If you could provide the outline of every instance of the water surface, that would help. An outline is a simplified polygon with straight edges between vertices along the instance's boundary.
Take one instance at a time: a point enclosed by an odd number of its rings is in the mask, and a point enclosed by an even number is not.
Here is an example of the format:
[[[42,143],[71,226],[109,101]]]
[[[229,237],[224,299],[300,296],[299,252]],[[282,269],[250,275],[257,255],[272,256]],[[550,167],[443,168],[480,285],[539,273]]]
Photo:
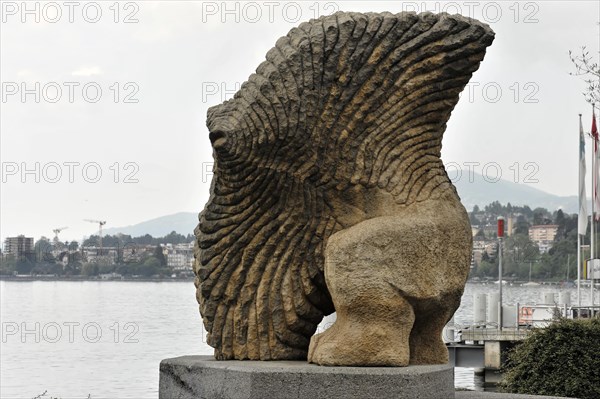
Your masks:
[[[54,397],[66,398],[136,398],[156,398],[158,394],[158,369],[161,359],[186,355],[211,355],[213,350],[205,342],[205,336],[195,300],[195,288],[192,282],[106,282],[35,281],[29,282],[0,281],[0,317],[2,324],[2,341],[0,345],[0,398],[32,398],[46,391]],[[559,287],[514,287],[506,286],[504,290],[507,302],[533,303],[539,301],[544,291],[559,292]],[[468,284],[460,307],[455,316],[455,322],[460,324],[472,322],[473,293],[496,291],[497,285]],[[469,369],[456,369],[456,387],[481,390],[481,380]],[[569,289],[575,302],[575,289]]]

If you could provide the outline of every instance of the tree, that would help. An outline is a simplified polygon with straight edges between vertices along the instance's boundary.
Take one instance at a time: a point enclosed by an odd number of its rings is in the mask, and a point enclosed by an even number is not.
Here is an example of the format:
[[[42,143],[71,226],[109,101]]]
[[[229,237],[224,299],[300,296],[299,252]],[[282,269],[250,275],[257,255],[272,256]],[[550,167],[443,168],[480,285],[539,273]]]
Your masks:
[[[156,258],[152,256],[147,259],[144,262],[139,269],[140,274],[144,276],[149,277],[160,273],[160,270],[161,266],[160,261]]]
[[[523,341],[510,351],[504,369],[503,379],[500,386],[504,391],[513,393],[571,397],[585,399],[600,398],[600,324],[600,318],[596,317],[592,319],[561,319],[545,328],[537,329]]]
[[[566,218],[563,211],[560,209],[555,212],[554,217],[554,222],[558,227],[557,233],[554,241],[558,241],[566,236],[566,230],[565,232],[566,222]]]
[[[589,52],[584,45],[581,49],[581,54],[576,55],[571,51],[569,51],[569,56],[575,67],[575,71],[569,75],[582,77],[587,86],[583,94],[586,101],[591,104],[596,104],[600,102],[600,65],[590,56]]]
[[[470,224],[475,226],[480,225],[481,222],[480,221],[477,217],[474,211],[469,214]]]
[[[526,219],[524,215],[519,215],[516,220],[514,233],[517,234],[528,234],[529,228],[529,224]]]
[[[484,210],[489,213],[495,216],[501,215],[503,212],[503,207],[499,201],[495,201],[485,206]]]
[[[167,265],[167,261],[165,257],[163,252],[163,248],[159,245],[157,245],[154,251],[153,257],[157,259],[160,263],[160,266],[163,267]]]
[[[515,234],[506,239],[506,245],[509,250],[516,251],[518,255],[519,261],[528,261],[536,258],[539,254],[539,249],[536,243],[531,241],[528,235],[524,234]]]
[[[573,214],[572,216],[567,215],[566,219],[565,220],[565,236],[566,236],[572,231],[576,231],[578,228],[578,216],[577,214]]]
[[[34,264],[31,270],[31,274],[40,275],[55,275],[62,274],[62,264],[58,263],[37,263],[39,264]]]
[[[68,254],[68,264],[72,264],[71,265],[79,263],[80,264],[81,264],[83,256],[82,255],[80,252],[73,252]]]
[[[97,264],[88,262],[82,265],[81,272],[82,275],[90,276],[94,276],[98,275],[99,268]]]
[[[16,265],[15,267],[18,274],[30,274],[34,266],[34,263],[26,257],[22,257],[22,258],[17,260]]]
[[[482,255],[482,259],[480,260],[488,262],[490,261],[490,257],[487,252],[488,251],[483,251]]]
[[[137,244],[144,245],[150,245],[153,243],[154,239],[151,235],[147,234],[143,235],[145,236],[141,236],[133,238],[133,242]]]
[[[54,263],[55,259],[52,253],[54,247],[48,238],[42,236],[34,245],[35,260],[40,263],[45,262]]]
[[[186,237],[173,231],[172,232],[160,239],[161,243],[181,244],[182,243],[188,242]]]
[[[92,247],[99,246],[99,236],[97,235],[91,235],[85,240],[84,241],[82,245],[84,247]]]
[[[97,270],[98,274],[104,274],[111,273],[115,271],[115,267],[114,265],[106,264],[99,264]]]
[[[522,234],[514,234],[506,239],[504,248],[506,255],[504,259],[504,269],[507,275],[514,275],[523,278],[528,276],[529,272],[529,267],[523,267],[538,258],[539,254],[538,246],[530,240],[528,235]]]
[[[533,224],[536,225],[542,225],[551,223],[550,215],[547,209],[539,207],[533,211]]]
[[[9,255],[5,256],[1,256],[0,259],[0,274],[7,275],[13,274],[16,270],[16,266],[17,262],[14,255]]]
[[[129,264],[123,264],[117,265],[116,272],[122,275],[130,275],[135,274],[134,271],[135,267],[133,263]]]
[[[576,266],[574,266],[577,256],[577,231],[570,231],[566,237],[555,242],[552,248],[548,252],[548,273],[556,279],[563,280],[567,277],[567,269],[570,269],[571,274],[576,273]],[[572,265],[569,268],[568,262]]]
[[[497,277],[498,275],[498,269],[496,265],[487,261],[482,260],[478,268],[478,273],[477,273],[479,277]]]

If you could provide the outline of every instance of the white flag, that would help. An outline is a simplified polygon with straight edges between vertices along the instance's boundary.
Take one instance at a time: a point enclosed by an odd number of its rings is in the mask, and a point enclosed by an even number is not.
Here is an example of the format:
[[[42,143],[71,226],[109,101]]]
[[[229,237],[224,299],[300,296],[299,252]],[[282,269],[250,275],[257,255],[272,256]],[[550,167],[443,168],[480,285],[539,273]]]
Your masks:
[[[580,235],[585,235],[586,233],[588,221],[587,212],[587,207],[585,183],[586,168],[585,157],[585,147],[584,132],[580,115],[580,132],[579,155],[579,203],[578,226],[578,231]]]

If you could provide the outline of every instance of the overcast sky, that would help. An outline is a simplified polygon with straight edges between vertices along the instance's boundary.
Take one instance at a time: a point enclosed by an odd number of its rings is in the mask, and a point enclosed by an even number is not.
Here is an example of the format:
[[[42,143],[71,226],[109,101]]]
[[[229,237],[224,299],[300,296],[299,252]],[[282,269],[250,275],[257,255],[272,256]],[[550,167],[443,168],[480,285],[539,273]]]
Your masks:
[[[590,131],[592,107],[583,100],[584,82],[568,74],[573,70],[567,52],[585,45],[597,60],[600,46],[600,2],[594,1],[503,2],[273,2],[228,2],[160,1],[120,2],[116,8],[113,1],[81,2],[74,5],[27,1],[27,11],[19,2],[1,1],[2,21],[0,35],[2,96],[0,121],[2,177],[0,217],[0,239],[19,234],[51,237],[53,228],[69,226],[61,235],[62,240],[78,239],[95,232],[98,227],[82,219],[108,220],[107,227],[122,226],[181,211],[201,211],[208,197],[212,154],[205,121],[207,108],[231,97],[236,88],[252,73],[278,38],[306,19],[339,11],[445,11],[473,17],[490,24],[497,36],[451,117],[444,137],[442,157],[450,170],[471,165],[478,173],[486,172],[492,181],[500,170],[504,179],[524,183],[557,195],[577,195],[578,114],[582,112],[585,131]]]

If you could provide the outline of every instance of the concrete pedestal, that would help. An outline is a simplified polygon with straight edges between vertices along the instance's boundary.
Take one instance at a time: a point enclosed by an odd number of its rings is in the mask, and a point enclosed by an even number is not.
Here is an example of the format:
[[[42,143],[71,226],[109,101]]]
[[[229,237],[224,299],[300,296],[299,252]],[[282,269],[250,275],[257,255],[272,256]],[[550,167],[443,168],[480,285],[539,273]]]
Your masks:
[[[453,367],[446,365],[398,367],[323,367],[310,364],[304,361],[218,361],[210,356],[186,356],[163,360],[160,365],[159,399],[191,398],[218,399],[348,399],[356,398],[401,399],[450,399],[455,398]]]

